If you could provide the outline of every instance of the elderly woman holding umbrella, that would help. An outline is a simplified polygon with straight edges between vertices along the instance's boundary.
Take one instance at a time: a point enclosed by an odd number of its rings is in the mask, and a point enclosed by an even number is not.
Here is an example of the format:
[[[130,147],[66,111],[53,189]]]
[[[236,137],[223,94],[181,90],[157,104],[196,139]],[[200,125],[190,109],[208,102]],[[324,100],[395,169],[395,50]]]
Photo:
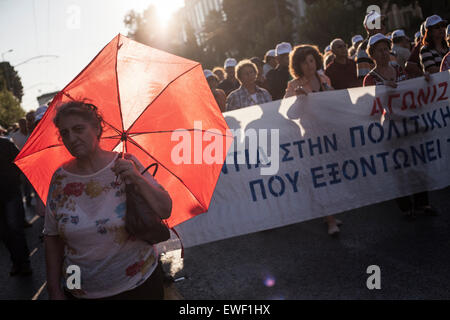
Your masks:
[[[152,245],[130,236],[125,229],[124,220],[126,205],[124,183],[116,183],[116,177],[127,184],[131,184],[160,218],[165,219],[170,216],[172,203],[169,195],[149,174],[141,175],[139,170],[141,166],[137,159],[130,154],[121,159],[117,153],[104,150],[100,147],[99,142],[102,131],[102,119],[96,107],[82,102],[70,102],[60,106],[53,121],[58,129],[63,144],[74,158],[57,169],[53,175],[48,196],[44,227],[47,270],[47,282],[50,299],[163,299],[162,271],[157,261],[157,253]],[[69,288],[61,286],[63,277],[68,277],[67,268],[71,265],[78,266],[81,273],[81,285]]]

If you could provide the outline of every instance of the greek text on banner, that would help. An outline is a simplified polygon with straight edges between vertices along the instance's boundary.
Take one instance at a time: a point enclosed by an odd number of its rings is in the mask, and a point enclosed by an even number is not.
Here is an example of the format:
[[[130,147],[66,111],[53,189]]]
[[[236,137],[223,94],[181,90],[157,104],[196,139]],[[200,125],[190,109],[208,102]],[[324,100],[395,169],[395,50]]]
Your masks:
[[[384,86],[369,87],[323,92],[300,96],[228,112],[224,114],[230,129],[255,130],[265,129],[267,142],[278,140],[275,146],[268,142],[269,148],[252,148],[251,143],[247,144],[245,150],[231,149],[224,165],[208,211],[176,227],[185,247],[191,246],[304,221],[427,190],[442,189],[450,184],[450,142],[449,71],[432,75],[429,84],[422,77],[399,83],[396,89]],[[269,175],[260,173],[263,167],[277,169]],[[256,163],[251,161],[252,151],[256,150]],[[234,138],[250,140],[245,134]],[[270,159],[279,163],[267,163],[261,159]],[[243,157],[244,163],[231,160]],[[276,140],[270,136],[277,133]]]

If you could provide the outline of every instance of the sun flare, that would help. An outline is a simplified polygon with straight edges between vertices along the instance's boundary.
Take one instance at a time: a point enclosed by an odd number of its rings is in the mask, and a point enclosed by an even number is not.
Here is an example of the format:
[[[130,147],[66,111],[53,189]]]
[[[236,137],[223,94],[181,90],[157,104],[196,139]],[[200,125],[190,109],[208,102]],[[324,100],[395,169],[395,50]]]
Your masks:
[[[141,0],[128,0],[121,3],[121,4],[126,6],[129,9],[131,9],[141,13],[150,6],[154,6],[156,10],[160,23],[166,25],[170,20],[175,12],[184,6],[184,0],[149,0],[145,1]]]
[[[156,0],[158,1],[153,1],[152,4],[156,7],[157,13],[159,18],[163,24],[167,24],[170,20],[171,19],[173,14],[184,5],[184,1],[182,0]]]

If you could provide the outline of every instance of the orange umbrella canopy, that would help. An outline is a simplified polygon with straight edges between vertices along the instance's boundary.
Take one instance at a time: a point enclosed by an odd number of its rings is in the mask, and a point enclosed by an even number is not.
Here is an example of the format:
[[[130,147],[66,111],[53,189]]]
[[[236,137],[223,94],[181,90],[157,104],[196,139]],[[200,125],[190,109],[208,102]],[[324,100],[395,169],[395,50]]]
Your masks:
[[[57,107],[63,103],[76,100],[83,100],[96,106],[102,115],[105,125],[100,141],[101,148],[107,150],[125,151],[135,155],[145,167],[153,163],[159,164],[156,179],[171,195],[173,204],[172,215],[167,221],[169,228],[207,210],[225,158],[226,152],[232,141],[232,136],[207,83],[200,64],[144,45],[129,39],[119,34],[108,44],[99,53],[78,76],[56,95],[44,116],[35,129],[15,161],[16,165],[23,171],[43,201],[46,202],[50,181],[55,170],[72,157],[60,140],[58,131],[53,122]],[[203,156],[207,155],[214,157],[215,161],[204,161]],[[180,163],[180,157],[185,160]]]

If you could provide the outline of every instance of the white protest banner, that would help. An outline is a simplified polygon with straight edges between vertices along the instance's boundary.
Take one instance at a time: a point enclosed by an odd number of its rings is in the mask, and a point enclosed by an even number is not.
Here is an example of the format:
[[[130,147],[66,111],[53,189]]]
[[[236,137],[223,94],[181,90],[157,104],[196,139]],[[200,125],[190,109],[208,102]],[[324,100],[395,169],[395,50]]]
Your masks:
[[[230,129],[255,129],[258,133],[267,128],[269,150],[256,149],[251,143],[244,148],[248,151],[239,153],[239,148],[231,149],[218,182],[208,211],[176,227],[185,247],[196,245],[304,221],[424,191],[444,188],[450,184],[450,143],[449,72],[442,72],[432,76],[428,84],[423,77],[399,83],[396,89],[384,86],[370,87],[315,93],[233,111],[224,114]],[[267,158],[271,160],[271,165],[249,164],[254,149],[259,150],[259,159]],[[233,161],[233,155],[236,159],[243,154],[248,163]],[[269,173],[261,171],[265,166]],[[250,142],[254,137],[247,136]]]

